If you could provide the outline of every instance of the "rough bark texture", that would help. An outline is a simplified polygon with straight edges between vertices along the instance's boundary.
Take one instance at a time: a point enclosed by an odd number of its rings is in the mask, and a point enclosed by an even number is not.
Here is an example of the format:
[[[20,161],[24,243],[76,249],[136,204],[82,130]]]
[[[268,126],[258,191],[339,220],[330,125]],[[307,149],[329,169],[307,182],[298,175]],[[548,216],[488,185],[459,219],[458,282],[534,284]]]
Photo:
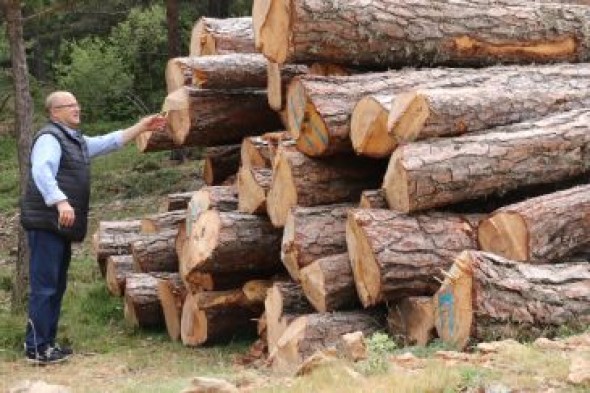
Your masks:
[[[360,208],[373,209],[387,209],[388,207],[387,202],[385,198],[385,193],[383,189],[379,189],[375,190],[366,190],[362,192],[359,205]]]
[[[432,297],[409,297],[389,306],[387,320],[389,333],[394,337],[402,339],[405,345],[410,346],[416,345],[421,346],[426,346],[436,335],[434,319],[434,307]]]
[[[178,272],[178,257],[174,245],[177,230],[169,230],[158,233],[145,235],[139,240],[134,241],[130,246],[134,262],[134,267],[137,272],[149,273],[150,272]]]
[[[586,327],[590,322],[590,263],[586,260],[558,264],[534,265],[518,263],[493,254],[474,251],[466,251],[458,256],[440,289],[434,297],[435,321],[438,333],[443,341],[461,348],[471,341],[491,341],[512,338],[526,338],[531,339],[541,336],[551,335],[561,328],[568,327],[575,329]]]
[[[186,218],[186,213],[180,209],[173,211],[155,214],[145,217],[141,221],[141,232],[144,234],[153,234],[173,230],[177,230],[179,225],[183,225]]]
[[[219,185],[232,175],[235,175],[239,168],[240,162],[240,144],[226,146],[210,147],[205,150],[204,158],[203,176],[205,183],[210,186],[215,185]]]
[[[320,258],[342,253],[346,251],[346,241],[345,234],[347,213],[354,206],[350,204],[338,204],[313,207],[303,207],[295,206],[288,213],[283,233],[281,252],[281,259],[294,281],[300,281],[300,270]]]
[[[196,191],[187,192],[168,194],[160,209],[161,212],[173,211],[178,210],[186,210],[189,202]]]
[[[304,360],[316,352],[337,345],[344,334],[360,331],[367,336],[384,329],[383,312],[374,310],[370,311],[339,312],[320,314],[310,314],[299,317],[290,323],[278,342],[276,353],[272,356],[273,368],[280,370],[293,370]]]
[[[190,56],[218,55],[232,53],[255,53],[257,52],[254,46],[254,37],[252,27],[252,17],[218,19],[214,18],[202,17],[198,21],[193,28],[190,41]]]
[[[127,276],[125,287],[125,292],[124,311],[125,319],[131,326],[144,328],[153,327],[159,327],[164,325],[164,317],[160,302],[157,296],[158,279],[167,279],[168,275],[163,274],[155,275],[144,273],[135,273]]]
[[[584,245],[590,243],[590,185],[586,185],[526,200],[520,203],[501,208],[480,223],[478,230],[479,245],[482,250],[491,252],[509,259],[531,263],[546,263],[552,261],[557,261],[561,258]]]
[[[511,63],[552,62],[559,61],[584,62],[590,58],[590,37],[584,26],[590,17],[590,9],[583,7],[532,3],[496,4],[492,2],[485,2],[430,0],[374,1],[360,5],[358,0],[331,2],[315,0],[255,0],[254,10],[264,8],[265,12],[253,13],[256,33],[257,48],[270,59],[278,63],[291,63],[321,61],[370,66],[393,67],[403,65],[422,66],[445,65],[488,65],[500,62]],[[270,3],[265,7],[257,3]]]
[[[283,127],[279,115],[268,106],[265,90],[242,89],[238,90],[209,90],[184,87],[169,95],[164,105],[171,109],[168,116],[172,137],[177,144],[182,144],[186,146],[214,146],[227,144],[240,143],[243,137],[281,129]]]
[[[159,132],[144,132],[137,136],[135,140],[138,151],[144,153],[168,150],[170,150],[178,148],[178,145],[175,144],[169,132]]]
[[[394,209],[405,212],[427,209],[494,194],[501,194],[521,187],[562,181],[590,171],[590,112],[582,110],[562,113],[537,121],[499,127],[483,135],[448,138],[439,140],[405,145],[397,149],[392,156],[383,183],[389,206]]]
[[[157,288],[157,293],[163,312],[166,327],[169,337],[174,341],[180,340],[180,329],[182,309],[187,294],[187,290],[183,282],[178,274],[173,274],[166,280],[159,280]]]
[[[134,272],[133,259],[133,255],[114,255],[107,258],[106,265],[106,272],[105,279],[108,291],[111,295],[120,297],[124,295],[126,276]]]
[[[271,152],[271,148],[268,141],[261,136],[255,136],[249,137],[243,139],[241,147],[241,166],[245,167],[260,168],[258,167],[270,168],[272,159]]]
[[[109,256],[114,255],[130,255],[131,251],[130,246],[132,242],[138,240],[143,236],[140,232],[141,226],[141,220],[128,220],[124,221],[100,221],[98,227],[92,238],[92,243],[102,277],[105,277],[106,271],[106,261]]]
[[[348,252],[320,258],[300,270],[300,274],[301,284],[306,297],[319,313],[346,309],[357,308],[360,306],[359,299],[356,291],[354,277]]]
[[[238,211],[251,214],[266,214],[266,199],[270,186],[272,178],[272,170],[267,168],[255,168],[242,166],[239,171],[237,178],[238,200]]]
[[[247,299],[241,289],[225,291],[203,292],[187,295],[183,308],[181,324],[181,338],[184,345],[195,346],[203,344],[230,340],[238,335],[254,334],[256,330],[255,318],[259,317],[262,312],[262,304],[258,302],[252,302]]]
[[[322,160],[310,158],[293,148],[283,148],[277,152],[273,165],[273,177],[270,190],[267,197],[267,210],[273,224],[278,227],[284,226],[290,208],[294,206],[303,206],[307,207],[345,202],[358,201],[361,192],[366,189],[374,188],[380,183],[383,176],[383,162],[350,156],[340,156]]]
[[[433,295],[440,285],[436,278],[440,276],[441,269],[447,269],[451,266],[456,255],[466,249],[473,249],[477,245],[475,226],[470,223],[471,219],[454,214],[438,213],[431,213],[427,215],[412,216],[388,210],[355,209],[349,212],[346,231],[346,238],[357,290],[362,303],[365,307],[410,296]]]

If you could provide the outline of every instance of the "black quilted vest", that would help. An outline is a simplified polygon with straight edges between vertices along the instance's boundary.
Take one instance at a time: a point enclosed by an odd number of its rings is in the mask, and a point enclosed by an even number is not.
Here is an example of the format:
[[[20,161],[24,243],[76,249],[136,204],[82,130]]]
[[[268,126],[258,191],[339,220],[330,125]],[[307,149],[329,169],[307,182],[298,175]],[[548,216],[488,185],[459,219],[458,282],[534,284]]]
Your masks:
[[[25,196],[21,203],[21,223],[25,229],[41,229],[54,232],[71,241],[82,241],[86,235],[89,206],[90,186],[90,160],[86,143],[81,136],[72,136],[59,124],[51,122],[44,126],[35,137],[34,144],[41,135],[51,134],[59,141],[62,152],[61,159],[56,178],[58,186],[67,197],[75,212],[75,221],[73,226],[69,228],[63,228],[58,225],[58,212],[56,206],[46,206],[45,202],[32,177],[31,166],[29,170],[29,178]]]

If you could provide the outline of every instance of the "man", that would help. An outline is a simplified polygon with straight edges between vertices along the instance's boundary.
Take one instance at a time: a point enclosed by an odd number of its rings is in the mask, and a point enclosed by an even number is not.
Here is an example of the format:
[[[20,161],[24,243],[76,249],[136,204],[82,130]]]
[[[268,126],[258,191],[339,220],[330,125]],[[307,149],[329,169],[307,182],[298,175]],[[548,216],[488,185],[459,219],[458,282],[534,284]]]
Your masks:
[[[164,117],[157,115],[146,116],[129,128],[96,137],[85,137],[78,131],[81,109],[73,94],[65,91],[58,91],[50,94],[45,101],[50,120],[35,137],[31,154],[31,169],[25,196],[21,203],[21,223],[26,230],[30,252],[30,287],[29,310],[25,344],[25,354],[28,361],[38,364],[46,364],[64,361],[72,353],[71,349],[59,346],[55,341],[62,300],[66,287],[67,273],[71,257],[71,243],[83,240],[86,234],[90,191],[90,158],[117,150],[143,132],[164,128],[166,121]]]

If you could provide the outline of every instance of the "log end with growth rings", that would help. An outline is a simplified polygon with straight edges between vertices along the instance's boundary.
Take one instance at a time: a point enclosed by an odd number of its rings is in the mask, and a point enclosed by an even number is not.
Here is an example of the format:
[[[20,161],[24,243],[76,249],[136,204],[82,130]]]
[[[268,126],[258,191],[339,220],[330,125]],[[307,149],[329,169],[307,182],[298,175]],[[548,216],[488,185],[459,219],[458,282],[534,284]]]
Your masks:
[[[527,261],[530,256],[528,244],[529,244],[527,225],[524,219],[517,214],[508,212],[501,212],[492,215],[480,223],[478,227],[478,239],[481,250],[487,251],[515,261]]]
[[[276,63],[269,61],[267,64],[267,93],[269,106],[276,111],[281,111],[283,108],[283,100],[282,95],[283,87],[281,77],[280,65]]]
[[[167,90],[168,93],[172,93],[185,85],[184,64],[181,58],[173,58],[168,61],[165,70],[165,78]]]
[[[191,33],[190,46],[189,51],[191,56],[200,56],[213,55],[217,54],[216,48],[216,44],[214,39],[207,31],[205,18],[201,18],[194,27]]]
[[[301,284],[306,297],[316,310],[321,313],[327,312],[325,281],[324,274],[319,263],[313,263],[301,269],[300,274]]]
[[[413,141],[417,139],[424,125],[430,114],[428,103],[424,97],[417,92],[410,92],[401,94],[393,100],[389,114],[387,125],[389,135],[400,143],[405,143]]]
[[[184,141],[189,133],[191,124],[190,123],[189,96],[188,92],[185,88],[181,88],[167,95],[163,105],[162,111],[168,115],[168,123],[173,141],[180,146]]]
[[[381,303],[381,278],[380,269],[363,228],[362,223],[357,221],[353,211],[349,211],[346,226],[346,241],[356,287],[359,298],[362,304],[366,308]]]
[[[403,146],[397,149],[392,155],[384,178],[382,187],[385,191],[385,198],[390,208],[396,210],[406,213],[410,213],[410,201],[409,188],[406,171],[403,165],[402,157]]]
[[[218,244],[221,222],[219,212],[215,210],[207,210],[201,214],[193,225],[192,232],[189,238],[188,242],[194,242],[191,256],[190,267],[198,266],[202,262],[209,258]]]
[[[197,296],[199,296],[188,293],[183,306],[181,320],[181,340],[184,345],[189,346],[196,346],[205,342],[207,338],[207,323],[205,313],[199,309],[197,302]]]
[[[370,96],[360,100],[356,105],[352,113],[351,122],[351,131],[350,135],[353,147],[356,153],[360,155],[376,158],[389,157],[396,147],[396,142],[388,135],[387,130],[388,109],[383,107],[381,103]]]
[[[285,226],[288,213],[292,206],[296,206],[298,201],[297,192],[290,165],[284,153],[279,149],[275,157],[273,165],[273,177],[270,189],[267,198],[267,212],[273,225],[278,228]]]
[[[299,348],[299,343],[304,339],[308,321],[308,319],[305,315],[297,318],[289,324],[277,342],[277,353],[273,360],[273,369],[278,370],[288,371],[295,365],[299,364],[305,359],[301,359]]]
[[[243,166],[239,170],[237,176],[238,202],[238,211],[250,214],[260,213],[261,211],[265,211],[266,205],[266,192],[264,188],[259,185],[252,172],[254,168]]]
[[[290,0],[255,0],[253,4],[252,18],[256,49],[265,55],[270,60],[281,64],[286,62],[288,55],[290,28],[291,24],[290,19]]]

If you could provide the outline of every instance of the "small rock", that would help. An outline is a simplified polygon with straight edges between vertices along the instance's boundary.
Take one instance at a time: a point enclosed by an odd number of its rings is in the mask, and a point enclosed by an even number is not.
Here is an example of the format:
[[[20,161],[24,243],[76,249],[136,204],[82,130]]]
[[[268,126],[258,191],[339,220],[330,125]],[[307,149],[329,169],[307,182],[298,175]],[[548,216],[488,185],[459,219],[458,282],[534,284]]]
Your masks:
[[[590,359],[579,356],[573,356],[571,361],[569,373],[568,378],[568,382],[577,385],[590,384]]]
[[[508,347],[521,345],[516,341],[512,339],[497,341],[493,342],[481,343],[476,346],[478,350],[483,353],[496,353],[505,348]]]
[[[48,384],[42,381],[36,381],[24,380],[14,387],[9,389],[8,393],[73,393],[68,387],[60,385],[54,385]]]
[[[195,377],[191,382],[193,385],[181,391],[181,393],[240,393],[236,386],[222,379],[203,377]]]

